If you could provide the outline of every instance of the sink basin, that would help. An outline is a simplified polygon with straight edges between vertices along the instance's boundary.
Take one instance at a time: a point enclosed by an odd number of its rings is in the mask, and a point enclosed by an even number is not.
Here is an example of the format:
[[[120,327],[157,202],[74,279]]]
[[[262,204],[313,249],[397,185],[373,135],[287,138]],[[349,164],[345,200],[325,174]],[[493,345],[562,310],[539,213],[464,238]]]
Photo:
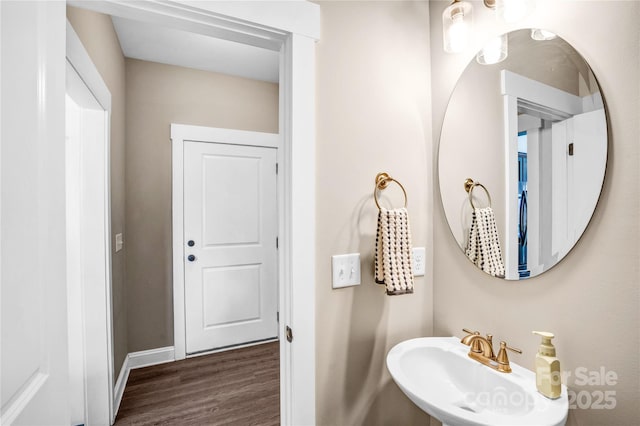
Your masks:
[[[536,391],[535,373],[511,362],[512,373],[500,373],[468,357],[469,347],[463,344],[455,337],[427,337],[408,340],[400,343],[391,349],[387,356],[387,367],[396,383],[410,400],[427,413],[449,426],[476,425],[496,426],[500,425],[511,426],[521,425],[552,426],[565,424],[568,412],[567,388],[563,385],[561,397],[555,400],[548,399]]]

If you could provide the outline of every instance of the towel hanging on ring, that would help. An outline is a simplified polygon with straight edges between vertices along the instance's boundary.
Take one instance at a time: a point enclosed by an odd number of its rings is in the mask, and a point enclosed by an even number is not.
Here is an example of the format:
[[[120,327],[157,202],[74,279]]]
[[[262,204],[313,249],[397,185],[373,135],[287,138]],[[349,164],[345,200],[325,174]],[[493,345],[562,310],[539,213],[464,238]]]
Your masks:
[[[465,188],[469,194],[469,200],[472,207],[472,219],[465,251],[466,256],[478,267],[485,272],[496,277],[504,278],[505,274],[505,270],[494,212],[491,207],[491,197],[486,187],[478,182],[474,182],[470,179],[465,180]],[[481,208],[476,207],[473,202],[472,193],[474,188],[478,186],[485,190],[489,202],[489,206]]]
[[[475,208],[472,213],[472,219],[466,251],[467,257],[478,267],[485,272],[496,277],[504,278],[505,274],[505,269],[501,253],[501,250],[494,213],[491,207]]]
[[[413,294],[414,283],[412,266],[413,262],[408,213],[407,208],[401,208],[389,210],[381,208],[378,215],[378,224],[376,240],[375,267],[375,283],[386,285],[386,293],[390,295]]]
[[[383,172],[376,176],[376,187],[374,191],[374,199],[379,209],[377,227],[375,261],[375,279],[376,283],[385,285],[387,295],[412,294],[414,286],[411,237],[408,212],[406,208],[406,192],[401,184]],[[380,206],[377,197],[377,190],[385,188],[392,181],[397,183],[403,191],[405,198],[405,207],[390,210]]]

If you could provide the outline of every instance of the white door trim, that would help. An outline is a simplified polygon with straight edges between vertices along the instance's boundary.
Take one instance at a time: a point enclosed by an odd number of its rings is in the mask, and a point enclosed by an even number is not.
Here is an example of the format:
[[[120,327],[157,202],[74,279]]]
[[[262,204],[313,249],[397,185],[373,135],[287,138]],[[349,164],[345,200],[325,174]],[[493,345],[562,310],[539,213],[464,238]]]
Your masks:
[[[70,23],[67,20],[66,33],[66,56],[68,62],[97,101],[105,115],[104,139],[99,143],[85,143],[81,148],[82,154],[81,158],[82,180],[81,198],[85,198],[81,208],[82,248],[85,253],[82,260],[83,276],[85,284],[83,295],[83,316],[85,339],[84,359],[85,367],[85,422],[96,423],[114,422],[116,411],[114,400],[114,363],[112,317],[111,248],[110,165],[110,134],[111,94]],[[108,419],[104,419],[104,413],[108,413]]]
[[[173,256],[173,298],[174,320],[174,352],[176,360],[186,359],[186,328],[184,262],[185,257],[184,242],[184,142],[189,141],[257,146],[272,148],[278,148],[281,144],[281,137],[277,134],[237,130],[187,125],[171,123],[172,154],[172,218]],[[278,217],[283,210],[283,197],[280,197],[278,205]],[[279,272],[278,285],[280,294],[283,290],[281,275]]]
[[[125,2],[118,0],[101,0],[93,1],[69,0],[68,4],[126,18],[130,18],[280,51],[280,63],[279,134],[282,140],[279,193],[283,195],[284,210],[280,216],[280,244],[279,269],[282,279],[282,291],[280,295],[280,334],[284,335],[284,326],[291,326],[294,338],[292,342],[280,345],[281,355],[281,424],[286,425],[316,424],[315,403],[315,43],[320,37],[320,6],[306,1],[219,1]]]
[[[283,140],[281,176],[278,191],[283,194],[284,210],[280,216],[280,243],[279,269],[283,282],[280,297],[280,336],[285,336],[284,329],[288,324],[293,330],[293,344],[280,344],[281,381],[281,422],[285,425],[312,425],[316,423],[315,376],[315,232],[316,225],[315,216],[315,178],[315,40],[308,37],[291,34],[287,39],[281,51],[280,80],[280,104],[279,108],[280,130]]]

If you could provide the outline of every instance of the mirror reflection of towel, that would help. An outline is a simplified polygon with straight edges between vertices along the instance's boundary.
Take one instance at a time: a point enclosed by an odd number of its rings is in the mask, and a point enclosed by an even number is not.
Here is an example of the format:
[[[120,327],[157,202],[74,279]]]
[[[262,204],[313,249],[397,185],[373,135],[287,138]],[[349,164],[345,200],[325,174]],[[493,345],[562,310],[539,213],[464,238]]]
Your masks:
[[[389,210],[381,207],[378,216],[378,224],[376,240],[375,267],[375,281],[379,284],[385,284],[387,295],[396,295],[413,293],[412,247],[407,208],[401,208]]]
[[[467,247],[466,252],[467,257],[479,268],[489,274],[497,277],[504,278],[505,274],[505,269],[501,253],[501,250],[494,213],[490,206],[483,208],[475,208],[472,213],[472,218]]]

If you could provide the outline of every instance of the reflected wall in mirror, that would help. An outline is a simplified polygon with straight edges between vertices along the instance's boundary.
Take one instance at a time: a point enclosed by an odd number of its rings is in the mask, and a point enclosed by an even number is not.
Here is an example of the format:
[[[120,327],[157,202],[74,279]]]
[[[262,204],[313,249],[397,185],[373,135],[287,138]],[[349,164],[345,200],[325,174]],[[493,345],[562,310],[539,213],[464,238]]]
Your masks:
[[[482,65],[472,60],[461,76],[451,96],[443,122],[438,159],[440,190],[444,211],[453,236],[468,258],[482,270],[492,275],[512,280],[526,279],[543,273],[564,258],[584,232],[595,209],[604,179],[607,156],[607,124],[603,98],[595,77],[588,64],[574,48],[559,37],[548,40],[533,40],[532,30],[524,29],[508,33],[509,56],[502,62],[491,65]],[[467,194],[464,183],[469,177],[485,187],[476,186]],[[504,264],[490,267],[486,265],[497,262]]]

